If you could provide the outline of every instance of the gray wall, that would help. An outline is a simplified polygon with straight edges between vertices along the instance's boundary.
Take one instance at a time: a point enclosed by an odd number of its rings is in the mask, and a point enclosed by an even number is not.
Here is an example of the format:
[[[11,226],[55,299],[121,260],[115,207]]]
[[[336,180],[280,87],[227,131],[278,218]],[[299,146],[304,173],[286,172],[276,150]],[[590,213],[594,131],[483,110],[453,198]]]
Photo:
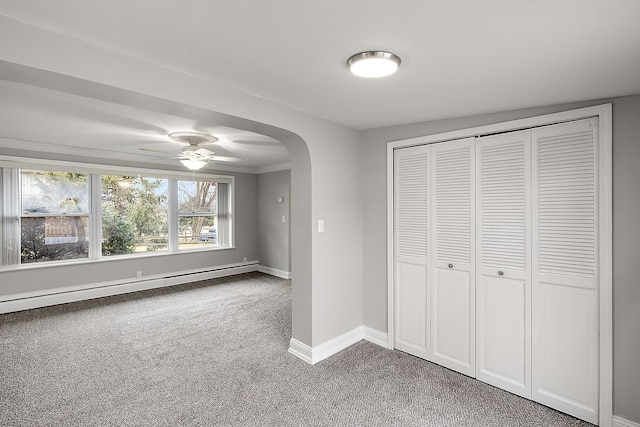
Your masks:
[[[258,253],[261,266],[272,268],[286,272],[290,272],[290,203],[291,171],[286,170],[258,174]],[[282,197],[283,201],[278,203],[278,197]],[[281,221],[284,216],[285,222]]]
[[[360,132],[355,130],[270,101],[243,89],[146,61],[142,58],[105,50],[101,46],[6,17],[0,16],[0,38],[11,39],[13,43],[0,43],[0,73],[2,77],[63,91],[152,110],[161,107],[196,120],[203,115],[223,126],[251,131],[272,137],[284,144],[290,155],[292,180],[291,229],[292,311],[292,336],[300,342],[313,347],[362,326],[362,244],[361,149]],[[324,234],[315,232],[315,222],[323,218],[327,226]]]
[[[71,264],[6,271],[0,272],[0,297],[23,292],[37,291],[46,294],[48,290],[61,287],[76,286],[113,281],[119,281],[136,278],[136,271],[142,271],[144,276],[160,275],[172,272],[204,268],[241,262],[245,256],[250,260],[258,260],[257,225],[257,176],[253,174],[231,173],[222,173],[235,176],[235,248],[210,251],[203,251],[118,260],[103,260],[78,264]]]
[[[637,401],[640,393],[640,282],[636,266],[640,265],[640,189],[640,95],[613,99],[552,106],[541,108],[506,112],[369,130],[363,133],[363,242],[364,305],[363,309],[364,325],[385,332],[387,328],[387,252],[386,229],[387,225],[386,208],[386,142],[439,133],[551,113],[611,102],[613,106],[613,263],[614,325],[613,342],[614,376],[613,380],[614,414],[640,424],[640,406]]]

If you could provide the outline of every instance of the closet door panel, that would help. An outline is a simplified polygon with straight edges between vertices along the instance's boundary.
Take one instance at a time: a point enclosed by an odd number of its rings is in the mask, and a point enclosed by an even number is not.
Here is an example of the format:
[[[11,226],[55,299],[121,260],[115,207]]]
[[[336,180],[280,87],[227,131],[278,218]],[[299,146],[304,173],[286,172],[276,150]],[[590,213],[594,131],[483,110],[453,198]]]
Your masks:
[[[473,294],[471,276],[469,272],[458,269],[451,269],[447,267],[435,266],[432,296],[434,303],[432,307],[432,323],[433,361],[473,377],[472,342],[468,339],[474,335],[472,329],[474,322],[469,309],[473,304],[471,298]]]
[[[399,261],[396,274],[397,287],[395,297],[396,326],[395,337],[395,348],[423,358],[428,358],[427,345],[427,310],[427,271],[426,266]]]
[[[428,271],[429,257],[428,232],[429,222],[429,156],[430,150],[428,146],[422,146],[395,150],[394,155],[394,317],[394,347],[423,358],[428,358],[428,315],[427,310],[429,298],[428,289],[429,275]]]
[[[597,336],[593,331],[597,325],[597,313],[595,309],[595,297],[592,290],[568,286],[559,286],[555,283],[538,282],[539,292],[536,310],[538,317],[536,324],[537,333],[535,369],[536,387],[534,391],[534,399],[539,402],[595,423],[598,421],[596,416],[597,400],[597,370],[594,370],[597,362],[598,347]]]
[[[482,275],[480,279],[478,294],[478,338],[477,379],[525,397],[530,397],[529,342],[525,339],[528,331],[528,326],[526,321],[529,309],[521,302],[526,300],[527,288],[525,280],[499,278],[491,275]]]
[[[533,385],[532,396],[534,400],[594,423],[598,422],[598,256],[597,119],[589,119],[532,130],[534,159],[533,188],[534,195],[533,240]]]
[[[530,131],[524,131],[479,138],[476,145],[477,160],[477,254],[478,258],[477,271],[478,288],[477,294],[477,378],[483,381],[525,397],[531,398],[531,293],[530,264],[531,226]]]
[[[432,269],[430,316],[431,323],[430,332],[431,360],[449,368],[471,376],[475,376],[475,198],[475,175],[474,138],[432,145],[431,166],[431,193],[432,215],[431,219]]]

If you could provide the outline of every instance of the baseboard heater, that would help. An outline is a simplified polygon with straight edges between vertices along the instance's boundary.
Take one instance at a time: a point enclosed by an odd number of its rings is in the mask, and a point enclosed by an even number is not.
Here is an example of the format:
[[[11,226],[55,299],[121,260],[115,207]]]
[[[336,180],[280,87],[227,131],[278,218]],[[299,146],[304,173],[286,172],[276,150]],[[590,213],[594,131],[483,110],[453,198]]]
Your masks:
[[[140,278],[98,283],[16,294],[5,296],[0,303],[0,314],[61,304],[152,289],[177,285],[185,283],[218,278],[239,274],[258,271],[259,267],[259,261],[250,261],[235,264],[231,264],[202,269],[170,273]]]

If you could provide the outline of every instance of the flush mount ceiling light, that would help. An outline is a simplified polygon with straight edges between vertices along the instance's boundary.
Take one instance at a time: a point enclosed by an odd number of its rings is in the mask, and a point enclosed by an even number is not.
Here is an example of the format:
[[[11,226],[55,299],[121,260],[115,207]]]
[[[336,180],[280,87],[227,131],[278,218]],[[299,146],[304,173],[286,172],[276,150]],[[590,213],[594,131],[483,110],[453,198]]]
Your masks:
[[[384,77],[393,74],[398,68],[401,62],[400,58],[393,53],[381,51],[366,51],[354,55],[348,59],[347,63],[352,73],[358,76],[368,78],[373,78]]]

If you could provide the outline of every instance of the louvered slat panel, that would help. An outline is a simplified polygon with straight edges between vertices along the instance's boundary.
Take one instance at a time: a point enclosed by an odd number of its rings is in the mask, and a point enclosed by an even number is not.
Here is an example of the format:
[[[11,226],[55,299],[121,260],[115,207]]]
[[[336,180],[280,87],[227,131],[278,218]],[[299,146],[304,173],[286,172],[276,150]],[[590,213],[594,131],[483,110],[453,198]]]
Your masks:
[[[509,143],[490,145],[479,145],[479,206],[480,214],[482,266],[524,271],[526,264],[526,214],[525,167],[524,163],[525,153],[525,145],[523,141]]]
[[[396,236],[397,252],[398,256],[421,257],[427,258],[427,251],[428,203],[428,194],[427,190],[428,182],[428,156],[426,152],[417,153],[404,150],[396,154]]]
[[[525,397],[531,397],[530,364],[530,326],[528,312],[530,301],[531,190],[530,181],[530,130],[480,137],[477,141],[477,190],[478,282],[476,302],[477,306],[477,378],[491,384]]]
[[[595,276],[595,247],[596,219],[595,142],[592,130],[554,137],[546,137],[538,139],[538,185],[539,221],[538,225],[539,241],[539,269],[541,273],[585,277],[590,278]]]
[[[467,375],[475,376],[475,212],[475,138],[466,138],[432,145],[431,157],[431,203],[432,207],[431,236],[431,251],[432,270],[431,274],[429,311],[430,315],[429,338],[432,361]]]
[[[437,261],[471,263],[471,247],[472,243],[471,228],[472,215],[471,196],[472,189],[470,176],[471,150],[467,146],[457,149],[435,152],[435,256]]]

